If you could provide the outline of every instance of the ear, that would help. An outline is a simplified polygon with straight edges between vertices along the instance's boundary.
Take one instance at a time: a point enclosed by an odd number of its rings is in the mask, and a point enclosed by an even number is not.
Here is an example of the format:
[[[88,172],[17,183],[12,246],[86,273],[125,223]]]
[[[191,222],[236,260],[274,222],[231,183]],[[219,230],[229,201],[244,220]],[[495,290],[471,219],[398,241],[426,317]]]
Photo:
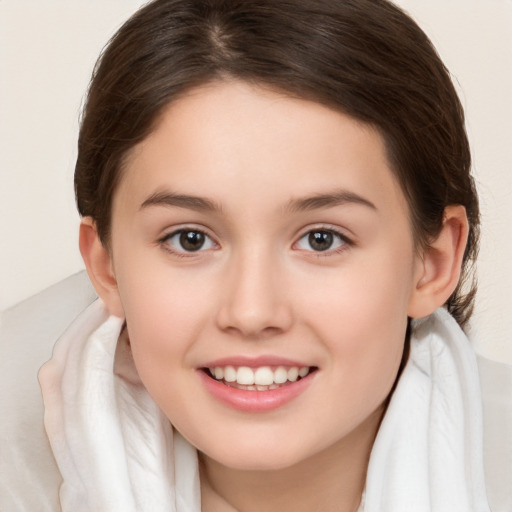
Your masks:
[[[111,255],[102,243],[98,235],[96,224],[91,217],[85,217],[81,220],[79,235],[79,246],[81,254],[86,266],[89,277],[98,295],[104,302],[110,314],[124,318],[124,313],[114,272]]]
[[[408,315],[413,318],[419,318],[427,316],[435,311],[439,307],[444,305],[455,289],[459,281],[463,257],[468,237],[468,222],[465,208],[460,205],[453,205],[446,208],[444,213],[443,226],[437,238],[424,249],[418,258],[415,280],[416,284],[410,299]]]

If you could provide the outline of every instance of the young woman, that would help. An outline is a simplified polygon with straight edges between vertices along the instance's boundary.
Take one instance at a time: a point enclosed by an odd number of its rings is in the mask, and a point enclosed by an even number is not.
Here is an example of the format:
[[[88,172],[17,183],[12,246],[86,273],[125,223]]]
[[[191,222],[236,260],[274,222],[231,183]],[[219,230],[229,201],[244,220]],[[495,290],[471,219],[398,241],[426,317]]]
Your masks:
[[[427,37],[411,19],[387,0],[155,0],[143,8],[122,27],[106,48],[94,73],[83,115],[75,177],[77,204],[81,214],[80,247],[90,277],[101,300],[86,311],[57,344],[54,356],[41,372],[46,428],[63,481],[59,497],[63,511],[357,511],[489,511],[483,474],[480,399],[475,358],[461,328],[470,317],[475,288],[470,271],[478,246],[479,215],[462,109],[447,72]]]

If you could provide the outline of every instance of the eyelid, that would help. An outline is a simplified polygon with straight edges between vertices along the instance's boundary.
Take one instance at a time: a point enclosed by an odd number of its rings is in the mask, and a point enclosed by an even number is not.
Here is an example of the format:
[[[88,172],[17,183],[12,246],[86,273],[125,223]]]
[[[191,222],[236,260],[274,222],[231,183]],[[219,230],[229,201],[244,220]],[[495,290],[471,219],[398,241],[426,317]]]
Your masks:
[[[157,243],[165,250],[173,255],[180,257],[192,257],[209,250],[219,248],[219,244],[214,236],[210,233],[208,229],[202,226],[187,224],[183,224],[185,225],[175,226],[158,238]],[[195,251],[188,251],[184,249],[178,249],[169,244],[169,240],[181,233],[188,231],[200,233],[211,241],[212,246],[205,249],[201,248]]]
[[[329,248],[324,251],[319,251],[303,249],[297,249],[309,253],[317,257],[327,256],[337,254],[355,245],[353,238],[348,236],[342,228],[328,224],[316,224],[303,229],[301,231],[298,235],[293,245],[294,249],[302,239],[311,233],[317,231],[317,232],[322,231],[331,233],[336,237],[342,241],[341,245],[333,249]]]

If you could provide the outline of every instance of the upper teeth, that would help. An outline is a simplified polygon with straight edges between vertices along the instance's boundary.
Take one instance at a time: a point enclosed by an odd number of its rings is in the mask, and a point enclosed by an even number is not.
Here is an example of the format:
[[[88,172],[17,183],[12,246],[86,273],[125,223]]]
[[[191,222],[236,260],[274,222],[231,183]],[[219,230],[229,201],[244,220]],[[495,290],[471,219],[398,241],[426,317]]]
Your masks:
[[[236,368],[230,365],[223,367],[218,367],[210,368],[210,373],[218,380],[223,380],[227,382],[235,382],[242,385],[256,385],[269,386],[273,384],[283,384],[288,381],[293,382],[297,381],[299,377],[305,377],[310,371],[310,367],[291,367],[287,368],[280,366],[273,370],[270,366],[265,366],[256,368],[244,367],[244,366]]]

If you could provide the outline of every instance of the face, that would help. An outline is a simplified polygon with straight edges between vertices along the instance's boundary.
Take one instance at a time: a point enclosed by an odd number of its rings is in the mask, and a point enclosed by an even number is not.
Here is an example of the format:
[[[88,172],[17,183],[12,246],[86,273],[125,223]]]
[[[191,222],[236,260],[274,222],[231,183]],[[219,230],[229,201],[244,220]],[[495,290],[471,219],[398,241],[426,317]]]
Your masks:
[[[194,445],[207,456],[229,467],[245,469],[274,469],[288,467],[344,441],[380,410],[395,381],[403,350],[409,304],[417,279],[417,262],[406,201],[389,168],[382,139],[375,130],[324,106],[237,82],[223,82],[197,88],[168,107],[155,131],[131,152],[112,206],[112,263],[137,369],[150,394],[175,426]]]

